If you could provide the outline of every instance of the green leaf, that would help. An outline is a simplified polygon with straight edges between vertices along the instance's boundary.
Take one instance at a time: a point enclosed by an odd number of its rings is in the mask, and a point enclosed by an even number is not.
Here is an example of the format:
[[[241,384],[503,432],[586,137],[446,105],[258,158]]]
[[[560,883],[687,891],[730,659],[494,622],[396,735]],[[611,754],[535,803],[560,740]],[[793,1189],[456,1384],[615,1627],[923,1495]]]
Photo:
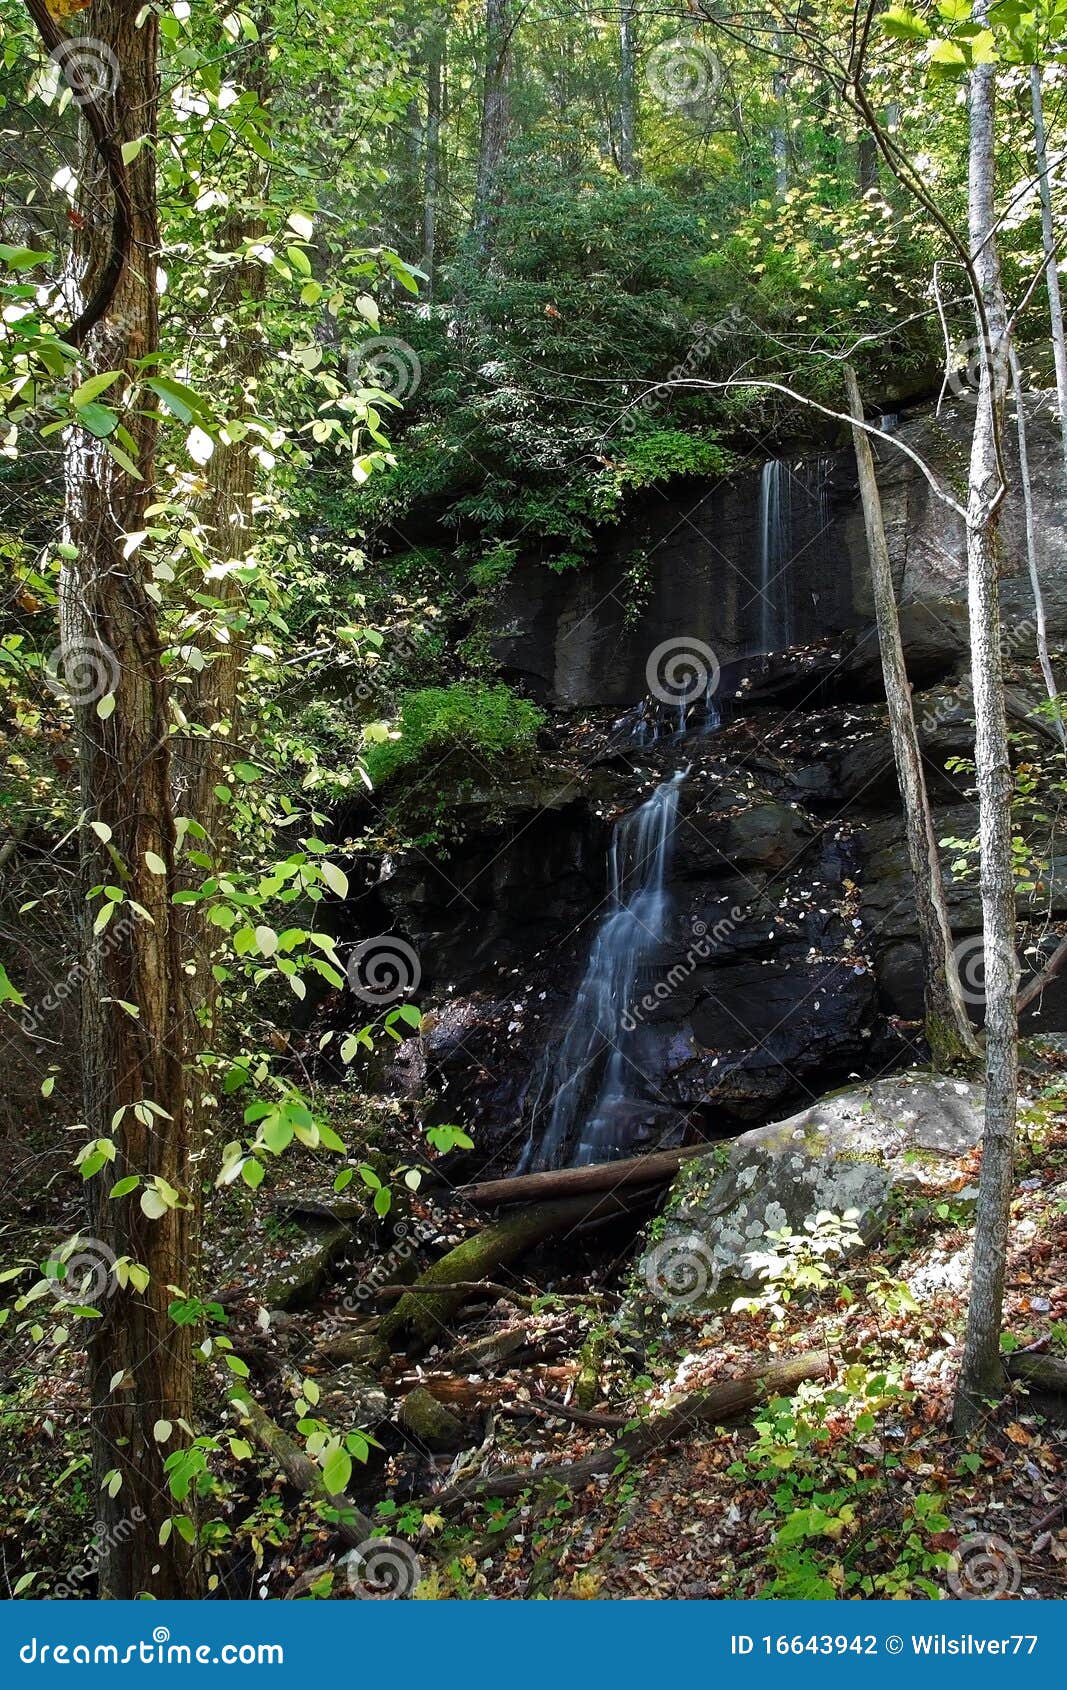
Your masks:
[[[122,372],[115,370],[101,373],[89,378],[76,389],[72,396],[72,403],[77,409],[82,410],[118,380]]]
[[[902,39],[923,40],[928,39],[931,32],[926,22],[914,12],[902,6],[891,6],[881,19],[882,25],[887,34]]]
[[[0,963],[0,1004],[9,1002],[20,1008],[25,1007],[25,1000],[21,993],[14,987],[2,963]]]
[[[323,1482],[329,1495],[340,1495],[344,1493],[350,1481],[352,1473],[352,1460],[347,1451],[340,1447],[331,1451],[323,1465]]]
[[[323,880],[330,889],[339,897],[344,898],[348,897],[349,883],[346,874],[336,865],[324,860],[320,865],[320,872]]]
[[[114,1184],[109,1194],[113,1199],[123,1197],[139,1187],[141,1177],[135,1174],[124,1177]]]
[[[117,413],[109,408],[95,403],[89,403],[78,408],[77,414],[78,420],[95,437],[103,439],[113,432],[118,425],[119,419]]]

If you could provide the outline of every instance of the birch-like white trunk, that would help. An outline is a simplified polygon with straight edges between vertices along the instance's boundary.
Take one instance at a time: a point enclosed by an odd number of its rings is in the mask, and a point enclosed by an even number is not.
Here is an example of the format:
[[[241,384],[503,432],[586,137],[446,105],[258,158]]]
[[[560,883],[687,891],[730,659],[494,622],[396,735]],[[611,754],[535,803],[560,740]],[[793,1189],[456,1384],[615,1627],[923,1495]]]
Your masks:
[[[969,1431],[981,1411],[981,1398],[996,1393],[1002,1381],[1000,1341],[1017,1100],[1017,965],[1014,946],[1015,908],[1012,854],[1011,779],[1004,699],[995,528],[1004,491],[1001,442],[1007,384],[1007,321],[995,234],[994,175],[995,67],[982,64],[971,73],[969,96],[969,229],[978,329],[983,345],[982,368],[971,451],[967,511],[968,592],[974,706],[986,999],[986,1096],[983,1147],[965,1347],[955,1407],[957,1429]]]

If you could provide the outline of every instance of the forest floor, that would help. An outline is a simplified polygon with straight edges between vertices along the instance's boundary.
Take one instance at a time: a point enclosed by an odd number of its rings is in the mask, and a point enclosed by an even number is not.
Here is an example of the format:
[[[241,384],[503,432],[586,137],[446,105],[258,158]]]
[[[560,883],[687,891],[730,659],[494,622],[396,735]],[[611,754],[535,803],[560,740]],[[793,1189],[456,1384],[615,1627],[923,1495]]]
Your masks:
[[[1067,1398],[1043,1397],[1014,1382],[965,1444],[951,1434],[951,1399],[964,1325],[975,1156],[960,1165],[953,1187],[899,1207],[876,1244],[831,1267],[825,1283],[752,1309],[667,1312],[642,1300],[632,1225],[541,1251],[505,1277],[506,1297],[469,1302],[440,1343],[415,1359],[396,1354],[372,1382],[361,1364],[338,1371],[338,1345],[359,1341],[383,1284],[415,1271],[409,1250],[398,1264],[369,1230],[306,1308],[268,1318],[247,1282],[222,1284],[227,1331],[250,1370],[250,1389],[280,1424],[292,1427],[300,1380],[313,1379],[340,1424],[363,1424],[378,1442],[352,1491],[378,1528],[407,1544],[420,1598],[686,1599],[758,1596],[1063,1596],[1067,1581]],[[57,1349],[8,1327],[1,1364],[6,1405],[0,1424],[0,1583],[9,1595],[28,1573],[27,1595],[92,1594],[92,1516],[82,1359],[76,1331]],[[1026,1071],[1009,1258],[1005,1349],[1067,1355],[1067,1059],[1051,1041]],[[214,1559],[220,1594],[347,1598],[354,1590],[334,1524],[296,1492],[263,1454],[230,1463],[225,1446],[213,1463],[219,1485],[203,1506],[219,1518]],[[826,1352],[830,1374],[721,1428],[711,1424],[591,1480],[536,1482],[537,1468],[575,1462],[692,1392],[810,1351]],[[280,1192],[273,1208],[236,1196],[216,1212],[215,1254],[266,1265],[286,1231]],[[474,1228],[474,1218],[439,1188],[413,1198],[409,1215],[420,1257],[431,1258]],[[459,1423],[446,1450],[397,1423],[398,1405],[415,1386],[427,1387]],[[434,1498],[462,1479],[528,1466],[532,1483],[516,1498],[438,1507]],[[77,1185],[57,1179],[49,1202],[26,1194],[26,1247],[35,1248],[53,1220],[76,1225]],[[239,1416],[205,1382],[204,1425],[239,1435]],[[322,1167],[293,1161],[282,1177],[294,1192]],[[402,1149],[412,1129],[399,1111],[382,1133]]]

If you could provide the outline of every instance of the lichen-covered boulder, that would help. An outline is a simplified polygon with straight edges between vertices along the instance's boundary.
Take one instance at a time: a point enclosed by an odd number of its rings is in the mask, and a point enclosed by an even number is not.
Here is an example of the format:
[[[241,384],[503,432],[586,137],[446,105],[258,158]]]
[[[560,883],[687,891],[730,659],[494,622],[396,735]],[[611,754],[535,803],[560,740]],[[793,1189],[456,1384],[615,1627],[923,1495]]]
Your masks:
[[[950,1165],[973,1150],[981,1138],[983,1101],[981,1087],[925,1072],[911,1072],[834,1094],[785,1120],[752,1130],[683,1166],[675,1182],[655,1240],[640,1258],[636,1297],[683,1310],[721,1305],[741,1292],[758,1287],[760,1261],[774,1251],[770,1236],[784,1227],[797,1234],[818,1213],[853,1214],[857,1231],[851,1248],[878,1235],[894,1186],[939,1187],[952,1172]]]

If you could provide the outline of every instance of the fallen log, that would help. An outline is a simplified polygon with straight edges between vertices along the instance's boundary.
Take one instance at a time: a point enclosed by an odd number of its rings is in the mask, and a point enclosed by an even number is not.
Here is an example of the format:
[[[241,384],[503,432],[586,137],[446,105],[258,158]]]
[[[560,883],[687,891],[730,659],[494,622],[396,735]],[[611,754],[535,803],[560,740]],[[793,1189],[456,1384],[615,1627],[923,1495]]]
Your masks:
[[[1015,1353],[1007,1357],[1006,1363],[1009,1376],[1048,1391],[1060,1394],[1067,1394],[1067,1359],[1046,1355]]]
[[[481,1207],[536,1202],[548,1199],[601,1191],[613,1191],[631,1186],[662,1184],[671,1179],[685,1160],[708,1152],[709,1145],[701,1144],[608,1163],[554,1170],[482,1182],[456,1188],[455,1195]]]
[[[582,1226],[629,1214],[641,1199],[622,1192],[575,1196],[555,1203],[535,1205],[490,1224],[455,1247],[427,1269],[382,1319],[377,1334],[382,1351],[406,1341],[409,1348],[426,1348],[435,1341],[456,1339],[447,1322],[469,1295],[467,1287],[515,1261],[549,1237]]]
[[[291,1485],[302,1495],[316,1495],[339,1513],[335,1529],[349,1548],[361,1548],[374,1532],[374,1523],[346,1497],[328,1492],[324,1483],[322,1470],[306,1453],[266,1412],[246,1390],[234,1394],[232,1379],[222,1380],[232,1402],[259,1445],[275,1462]]]
[[[763,1372],[692,1393],[671,1409],[650,1418],[607,1447],[572,1463],[534,1468],[509,1468],[448,1488],[424,1499],[425,1506],[438,1512],[487,1498],[510,1498],[551,1481],[573,1490],[580,1489],[593,1477],[614,1472],[619,1465],[643,1458],[693,1433],[700,1425],[713,1425],[739,1416],[769,1396],[788,1395],[806,1380],[825,1378],[830,1374],[830,1361],[827,1352],[811,1352],[789,1362],[769,1363]]]

